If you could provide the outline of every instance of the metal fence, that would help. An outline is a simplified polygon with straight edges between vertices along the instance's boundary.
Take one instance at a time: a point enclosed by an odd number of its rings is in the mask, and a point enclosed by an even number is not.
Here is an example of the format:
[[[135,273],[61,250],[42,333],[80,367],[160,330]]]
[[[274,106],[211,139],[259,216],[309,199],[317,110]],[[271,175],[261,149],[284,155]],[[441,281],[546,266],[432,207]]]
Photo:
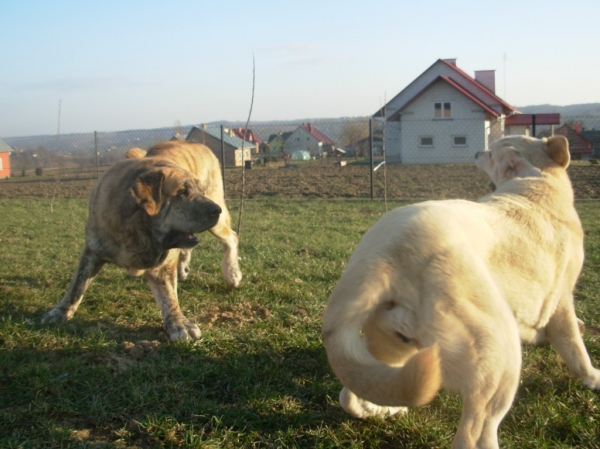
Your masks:
[[[185,139],[203,143],[210,147],[225,167],[289,167],[304,164],[309,161],[326,161],[332,165],[371,163],[371,174],[385,159],[388,164],[418,165],[427,164],[471,164],[474,153],[486,148],[492,140],[505,134],[534,134],[531,126],[508,128],[499,123],[480,120],[418,120],[403,116],[401,121],[384,122],[366,117],[360,118],[286,122],[252,123],[245,132],[241,123],[215,124],[145,130],[136,130],[112,132],[95,132],[75,134],[2,138],[13,150],[10,159],[10,176],[15,178],[56,174],[67,177],[96,177],[116,162],[123,159],[127,149],[134,147],[147,148],[159,142],[174,139]],[[564,116],[560,124],[535,128],[535,135],[539,137],[554,133],[566,135],[570,142],[573,159],[593,160],[600,157],[600,116]]]

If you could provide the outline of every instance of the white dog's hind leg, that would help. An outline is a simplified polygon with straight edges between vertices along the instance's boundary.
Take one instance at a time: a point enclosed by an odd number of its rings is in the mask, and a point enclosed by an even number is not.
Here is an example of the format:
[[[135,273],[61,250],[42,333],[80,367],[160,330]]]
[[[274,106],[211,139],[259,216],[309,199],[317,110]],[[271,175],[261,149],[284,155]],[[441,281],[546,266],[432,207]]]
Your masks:
[[[573,375],[580,379],[583,384],[588,387],[594,389],[600,389],[600,370],[594,368],[592,364],[581,335],[582,331],[581,329],[583,322],[576,317],[572,297],[561,301],[546,327],[546,335],[551,344],[560,355],[566,363]]]
[[[190,271],[189,263],[190,263],[192,251],[191,249],[181,249],[180,251],[178,263],[178,276],[179,280],[184,281],[188,278]]]
[[[69,320],[73,316],[79,305],[85,292],[105,262],[98,258],[98,256],[86,245],[80,258],[79,263],[67,290],[60,302],[52,309],[43,315],[40,323],[45,324]]]
[[[440,345],[444,369],[452,388],[458,390],[462,398],[462,415],[453,443],[453,448],[498,448],[498,427],[511,406],[518,387],[521,368],[521,345],[517,325],[508,308],[503,310],[499,306],[496,310],[484,311],[478,322],[478,314],[461,313],[462,323],[475,323],[487,321],[485,327],[466,325],[466,337],[453,341],[451,346]],[[497,314],[493,320],[484,320],[487,313]],[[496,305],[502,305],[499,300]]]
[[[343,409],[353,417],[363,419],[376,416],[384,417],[388,415],[403,414],[407,413],[407,407],[398,407],[380,406],[360,398],[353,393],[348,388],[344,387],[341,391],[339,397],[340,404]]]

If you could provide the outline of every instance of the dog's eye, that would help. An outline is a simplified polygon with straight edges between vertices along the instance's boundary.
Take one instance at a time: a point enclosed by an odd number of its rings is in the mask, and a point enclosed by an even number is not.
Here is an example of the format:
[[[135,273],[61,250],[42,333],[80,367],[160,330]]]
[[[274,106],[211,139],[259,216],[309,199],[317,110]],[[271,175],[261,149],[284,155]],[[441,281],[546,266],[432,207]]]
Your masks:
[[[188,195],[188,189],[186,188],[181,188],[177,193],[177,195],[183,197],[187,197]]]

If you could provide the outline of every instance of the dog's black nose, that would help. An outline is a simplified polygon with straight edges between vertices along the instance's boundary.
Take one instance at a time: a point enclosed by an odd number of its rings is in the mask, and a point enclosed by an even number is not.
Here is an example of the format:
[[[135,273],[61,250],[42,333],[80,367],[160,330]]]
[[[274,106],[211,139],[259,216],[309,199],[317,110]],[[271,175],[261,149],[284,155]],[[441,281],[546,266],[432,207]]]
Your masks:
[[[210,216],[217,217],[221,214],[222,210],[222,208],[217,204],[213,203],[213,204],[209,206],[208,213]]]

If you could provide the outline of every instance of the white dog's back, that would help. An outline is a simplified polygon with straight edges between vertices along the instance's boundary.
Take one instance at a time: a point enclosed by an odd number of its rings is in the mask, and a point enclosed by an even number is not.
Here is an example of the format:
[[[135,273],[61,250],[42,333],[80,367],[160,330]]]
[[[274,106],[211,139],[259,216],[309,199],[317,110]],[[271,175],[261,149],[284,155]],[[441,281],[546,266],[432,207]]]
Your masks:
[[[476,203],[465,201],[431,201],[398,209],[387,214],[367,232],[353,254],[343,275],[329,298],[323,319],[323,338],[332,369],[344,386],[340,398],[345,409],[355,416],[362,417],[394,411],[390,407],[424,404],[431,400],[440,386],[459,392],[463,400],[463,414],[454,442],[456,447],[498,447],[497,427],[510,407],[518,385],[521,362],[520,340],[535,342],[547,337],[577,376],[591,388],[600,388],[600,372],[593,368],[582,341],[573,307],[572,293],[583,261],[583,233],[573,202],[572,189],[565,170],[569,162],[568,143],[563,137],[541,140],[517,136],[503,139],[492,145],[492,151],[479,154],[476,163],[489,174],[498,189]]]

